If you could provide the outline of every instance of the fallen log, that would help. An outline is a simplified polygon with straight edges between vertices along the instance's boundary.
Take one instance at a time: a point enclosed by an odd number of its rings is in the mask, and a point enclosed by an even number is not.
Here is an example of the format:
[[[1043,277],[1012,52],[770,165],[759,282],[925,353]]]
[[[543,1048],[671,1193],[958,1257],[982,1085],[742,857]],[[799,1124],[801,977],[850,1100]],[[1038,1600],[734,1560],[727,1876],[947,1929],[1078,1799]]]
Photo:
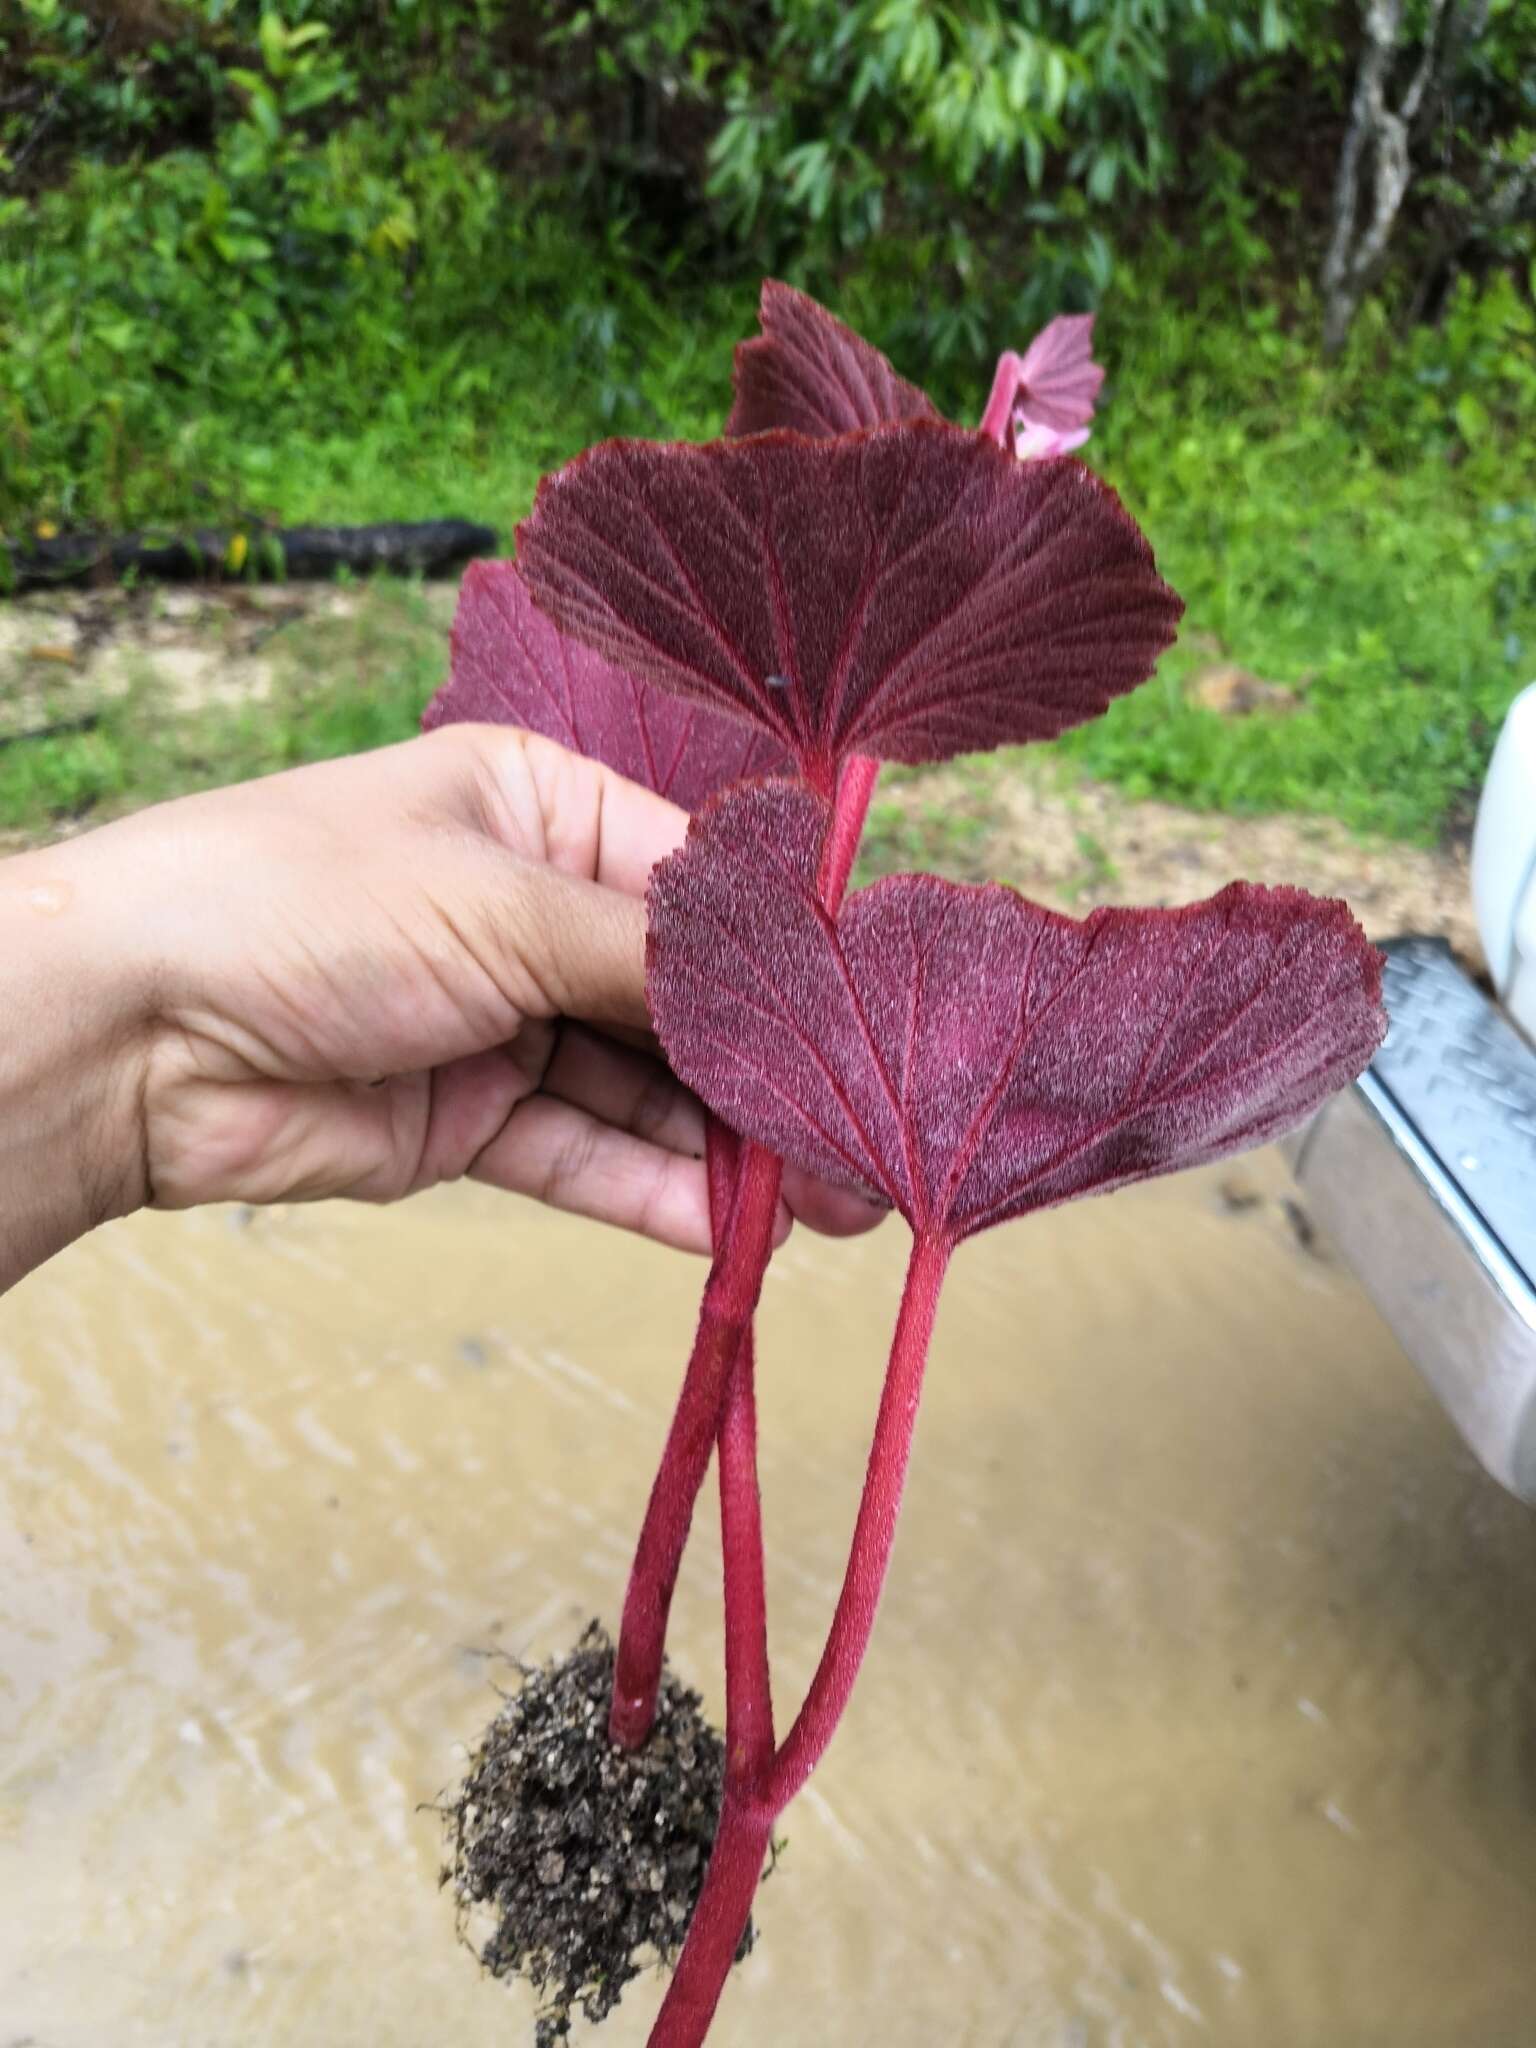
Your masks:
[[[92,732],[100,724],[100,713],[94,710],[75,717],[55,721],[41,725],[36,725],[12,732],[0,732],[0,749],[31,742]]]
[[[450,571],[471,558],[495,553],[499,541],[494,529],[465,520],[447,519],[413,523],[275,528],[256,525],[161,534],[142,532],[113,536],[78,534],[0,543],[0,593],[119,581],[130,575],[151,580],[224,582],[234,580],[330,580],[343,571],[358,575],[387,572],[435,575]]]

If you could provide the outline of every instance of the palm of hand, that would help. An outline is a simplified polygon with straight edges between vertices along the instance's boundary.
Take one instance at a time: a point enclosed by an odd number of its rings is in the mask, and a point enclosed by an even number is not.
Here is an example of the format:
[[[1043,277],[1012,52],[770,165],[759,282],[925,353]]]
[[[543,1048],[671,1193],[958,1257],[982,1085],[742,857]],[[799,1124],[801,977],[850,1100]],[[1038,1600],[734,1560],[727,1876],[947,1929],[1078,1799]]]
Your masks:
[[[161,974],[141,1096],[151,1198],[163,1206],[347,1195],[384,1201],[464,1173],[692,1245],[701,1237],[700,1113],[655,1060],[633,1045],[569,1020],[578,1014],[622,1029],[642,1025],[643,891],[650,864],[680,838],[684,820],[672,808],[536,739],[456,732],[364,760],[336,763],[169,808],[144,820],[142,856],[162,864],[166,916],[176,928],[165,957],[194,964]]]

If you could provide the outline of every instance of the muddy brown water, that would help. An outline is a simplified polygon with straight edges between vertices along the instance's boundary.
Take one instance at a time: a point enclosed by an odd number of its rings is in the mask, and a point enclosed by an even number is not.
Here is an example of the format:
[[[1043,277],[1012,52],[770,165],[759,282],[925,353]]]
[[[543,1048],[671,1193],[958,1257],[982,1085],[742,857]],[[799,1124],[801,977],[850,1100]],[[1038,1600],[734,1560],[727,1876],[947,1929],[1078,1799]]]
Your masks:
[[[787,1854],[760,1899],[761,1944],[729,1989],[720,2042],[971,2048],[1530,2048],[1536,2041],[1536,1520],[1483,1479],[1348,1276],[1300,1244],[1279,1203],[1283,1170],[1268,1156],[1239,1169],[1258,1200],[1234,1212],[1219,1196],[1233,1169],[1190,1176],[1002,1230],[960,1254],[943,1311],[888,1600],[856,1700],[816,1781],[786,1816]],[[480,1978],[437,1889],[438,1827],[416,1804],[449,1783],[493,1702],[494,1647],[533,1657],[566,1647],[588,1613],[612,1614],[690,1325],[698,1266],[477,1189],[450,1189],[388,1213],[341,1207],[135,1219],[73,1249],[0,1304],[0,2036],[36,2048],[519,2048],[531,2038],[530,1997]],[[798,1237],[773,1268],[763,1316],[763,1458],[780,1709],[807,1679],[839,1578],[904,1247],[896,1227],[851,1249]],[[718,1703],[717,1545],[707,1516],[680,1586],[674,1652]],[[660,1991],[647,1979],[594,2040],[638,2048]]]

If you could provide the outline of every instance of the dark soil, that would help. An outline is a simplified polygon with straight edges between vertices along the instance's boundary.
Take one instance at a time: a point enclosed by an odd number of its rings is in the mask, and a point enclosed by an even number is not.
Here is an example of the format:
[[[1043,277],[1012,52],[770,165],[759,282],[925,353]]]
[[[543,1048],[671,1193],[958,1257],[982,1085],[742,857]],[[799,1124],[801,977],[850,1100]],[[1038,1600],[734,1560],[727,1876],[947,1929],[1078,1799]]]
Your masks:
[[[526,1977],[544,2001],[536,2032],[537,2048],[552,2048],[569,2035],[575,2008],[593,2022],[605,2018],[647,1961],[674,1961],[699,1894],[718,1817],[724,1766],[723,1742],[701,1715],[701,1698],[665,1674],[654,1728],[643,1750],[630,1754],[612,1747],[606,1731],[615,1653],[606,1632],[594,1621],[566,1660],[525,1672],[472,1756],[463,1788],[445,1813],[450,1857],[442,1880],[454,1889],[462,1930],[477,1909],[490,1908],[495,1924],[478,1953],[492,1975]],[[753,1944],[750,1924],[739,1955]]]

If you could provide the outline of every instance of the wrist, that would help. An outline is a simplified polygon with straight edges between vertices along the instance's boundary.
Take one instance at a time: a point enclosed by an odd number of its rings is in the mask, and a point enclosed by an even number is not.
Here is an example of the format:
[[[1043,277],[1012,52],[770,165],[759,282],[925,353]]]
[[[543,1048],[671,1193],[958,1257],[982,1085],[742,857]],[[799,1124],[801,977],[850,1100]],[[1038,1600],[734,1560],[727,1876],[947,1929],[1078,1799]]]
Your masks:
[[[129,1212],[145,1199],[145,1166],[139,1100],[148,1007],[136,999],[135,976],[125,971],[120,939],[122,904],[115,921],[106,913],[106,874],[89,839],[0,861],[0,1180],[0,1291],[98,1223]]]

